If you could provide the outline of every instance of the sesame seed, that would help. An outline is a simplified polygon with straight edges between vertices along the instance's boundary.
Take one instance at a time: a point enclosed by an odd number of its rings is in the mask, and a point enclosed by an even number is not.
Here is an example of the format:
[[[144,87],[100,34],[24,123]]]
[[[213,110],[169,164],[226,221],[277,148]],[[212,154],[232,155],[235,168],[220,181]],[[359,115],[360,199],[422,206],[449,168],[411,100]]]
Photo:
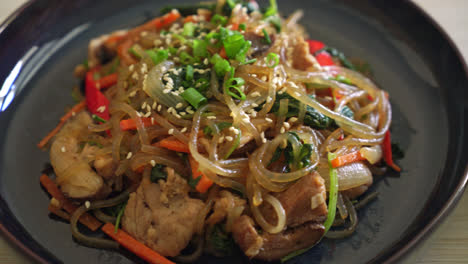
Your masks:
[[[285,128],[283,127],[281,127],[280,132],[281,134],[285,133]]]
[[[141,106],[141,109],[145,109],[147,104],[146,102],[143,102]]]
[[[102,113],[104,113],[105,109],[106,111],[106,106],[100,106],[99,109],[98,107],[96,111]]]
[[[258,107],[259,105],[255,103],[252,103],[252,107]]]
[[[208,65],[209,63],[207,58],[205,58],[203,62],[205,65]]]
[[[256,117],[257,116],[257,112],[256,111],[252,111],[251,114],[252,117]]]
[[[261,135],[262,142],[264,143],[268,142],[267,141],[265,137],[265,133],[266,132],[262,131],[260,137]]]
[[[234,129],[233,132],[234,134],[238,135],[240,133],[239,129]]]
[[[224,142],[224,136],[221,136],[218,141],[219,145],[220,144]]]
[[[172,92],[170,93],[176,96],[180,95],[179,94],[178,92],[173,92],[175,91]]]
[[[137,91],[132,91],[129,95],[129,97],[133,97],[136,96]]]
[[[216,119],[216,117],[214,116],[207,116],[207,119]]]
[[[158,111],[160,112],[162,108],[162,105],[158,105],[157,110]]]
[[[86,201],[85,203],[85,207],[88,209],[89,209],[91,205],[90,201]]]
[[[153,168],[154,166],[155,168],[156,164],[155,160],[151,160],[150,163]]]
[[[134,64],[130,65],[128,69],[130,70],[128,71],[133,71],[134,69]]]
[[[187,109],[186,112],[190,114],[194,114],[194,111],[190,109]]]
[[[66,152],[66,148],[64,146],[61,148],[61,152]]]
[[[182,128],[180,132],[183,133],[184,133],[188,130],[187,129],[185,126],[184,128]]]
[[[175,113],[174,116],[179,119],[181,119],[181,115]]]
[[[176,106],[177,109],[179,109],[183,107],[183,103],[178,103]]]
[[[278,94],[280,94],[280,95],[284,93],[283,89],[282,91],[281,89],[279,92],[278,90]]]
[[[76,114],[77,113],[73,111],[72,114],[72,116],[75,116]]]
[[[252,74],[251,76],[256,78],[257,76],[257,74]]]
[[[164,92],[162,93],[167,94],[171,92],[171,89],[166,89],[162,91]]]
[[[132,156],[132,152],[128,152],[126,159],[130,159]]]
[[[268,123],[272,123],[274,121],[270,118],[266,117],[265,119]]]
[[[153,126],[155,122],[154,117],[151,117],[151,123]]]
[[[262,95],[257,91],[252,93],[252,97],[258,97]]]
[[[285,128],[285,129],[289,129],[291,126],[288,122],[284,122],[283,125]]]
[[[138,72],[134,72],[132,75],[132,77],[133,79],[138,80],[139,78],[138,74],[136,73]]]
[[[154,102],[152,106],[152,109],[156,109],[157,105],[157,102]]]
[[[269,103],[273,100],[272,97],[267,97],[266,102]]]
[[[174,131],[174,129],[172,128],[168,130],[168,134],[172,135]]]
[[[188,113],[184,112],[181,112],[179,114],[182,116],[184,116]]]
[[[139,112],[137,112],[137,115],[140,117],[143,115]]]
[[[176,110],[172,107],[169,107],[167,110],[168,113],[170,113]]]
[[[144,116],[145,117],[149,117],[151,114],[151,112],[147,112]]]
[[[248,117],[244,118],[242,120],[247,123],[248,122],[250,122],[250,118]]]
[[[302,95],[298,92],[295,92],[295,95],[299,97]]]
[[[233,141],[233,137],[231,136],[227,136],[224,138],[228,141]]]
[[[294,122],[298,121],[298,118],[294,117],[291,117],[289,120],[289,122],[295,123]]]
[[[154,40],[153,44],[156,46],[158,46],[162,44],[162,41],[158,39],[156,40]]]
[[[266,81],[267,79],[267,77],[266,76],[262,76],[261,79],[262,81]]]

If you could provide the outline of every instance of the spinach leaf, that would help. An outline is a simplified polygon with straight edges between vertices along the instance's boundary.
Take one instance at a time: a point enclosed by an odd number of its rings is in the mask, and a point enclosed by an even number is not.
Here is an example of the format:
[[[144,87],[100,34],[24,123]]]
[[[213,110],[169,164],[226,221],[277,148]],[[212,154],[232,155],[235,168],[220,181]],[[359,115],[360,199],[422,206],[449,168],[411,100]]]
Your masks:
[[[156,164],[156,166],[152,168],[150,178],[152,182],[157,183],[160,179],[162,180],[166,180],[167,178],[167,174],[165,170],[165,167],[167,166],[160,164]]]
[[[232,255],[234,251],[235,246],[234,241],[231,235],[226,232],[221,224],[216,224],[209,235],[207,241],[212,248],[217,252],[220,252],[222,255],[227,256]]]

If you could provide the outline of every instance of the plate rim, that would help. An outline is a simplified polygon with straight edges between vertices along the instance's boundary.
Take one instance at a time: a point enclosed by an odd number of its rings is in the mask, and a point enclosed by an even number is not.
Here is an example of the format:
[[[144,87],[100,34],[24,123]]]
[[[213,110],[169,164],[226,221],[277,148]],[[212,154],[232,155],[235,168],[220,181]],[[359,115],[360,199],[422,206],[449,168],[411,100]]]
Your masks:
[[[392,263],[401,258],[412,250],[425,238],[429,236],[430,231],[438,227],[447,216],[451,213],[458,203],[467,187],[468,181],[468,162],[464,171],[454,191],[447,200],[438,212],[421,230],[416,233],[414,237],[409,240],[386,259],[383,263]],[[405,1],[405,2],[423,16],[427,23],[435,28],[449,45],[454,52],[462,67],[465,76],[468,80],[468,66],[467,61],[464,57],[453,39],[437,20],[418,4],[412,0]],[[0,219],[0,231],[7,239],[13,245],[28,257],[40,263],[49,263],[49,261],[22,242],[5,226],[2,219]],[[13,11],[0,25],[0,35],[9,27],[12,22],[21,17],[25,10],[36,3],[44,0],[28,0]]]

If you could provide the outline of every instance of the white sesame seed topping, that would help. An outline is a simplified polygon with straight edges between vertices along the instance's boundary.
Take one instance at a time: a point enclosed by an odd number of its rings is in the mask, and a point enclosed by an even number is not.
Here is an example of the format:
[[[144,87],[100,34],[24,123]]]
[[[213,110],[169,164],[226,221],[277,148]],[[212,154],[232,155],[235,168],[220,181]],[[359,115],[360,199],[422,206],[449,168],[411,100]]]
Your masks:
[[[154,125],[155,123],[154,117],[151,117],[151,124]]]
[[[214,116],[207,116],[207,119],[216,119],[216,117]]]
[[[89,209],[91,205],[90,201],[86,201],[85,203],[85,207],[88,209]]]
[[[152,109],[156,109],[157,105],[157,102],[154,102],[152,106]]]
[[[183,107],[183,103],[178,103],[176,106],[177,109],[179,109]]]
[[[256,78],[257,76],[257,74],[252,74],[251,76]]]
[[[182,116],[184,116],[188,113],[184,112],[181,112],[179,114]]]
[[[272,123],[274,121],[270,118],[266,117],[265,119],[268,123]]]
[[[252,107],[258,107],[259,105],[255,103],[252,103]]]
[[[172,128],[168,130],[168,134],[172,135],[174,131],[174,129]]]
[[[186,112],[190,114],[194,114],[194,111],[190,109],[187,109]]]
[[[285,129],[289,129],[291,126],[288,122],[284,122],[283,125],[285,128]]]
[[[285,133],[285,128],[283,127],[281,127],[280,132],[281,134]]]
[[[243,121],[247,123],[248,122],[250,122],[250,118],[248,117],[246,117],[242,119]]]
[[[141,109],[145,109],[147,104],[146,102],[143,102],[141,106]]]
[[[96,111],[100,113],[104,113],[105,109],[106,111],[106,106],[100,106],[99,109],[98,107]]]
[[[170,93],[176,96],[180,95],[179,94],[178,92],[173,92],[175,91],[172,92]]]
[[[218,141],[219,145],[220,144],[224,142],[224,136],[221,136]]]
[[[252,97],[258,97],[262,95],[257,91],[252,93]]]
[[[134,69],[134,64],[132,64],[128,67],[129,71],[133,71]]]
[[[138,74],[136,73],[138,72],[134,72],[132,75],[132,77],[133,79],[138,80],[139,78]]]
[[[162,107],[162,105],[158,105],[157,110],[159,113],[161,111]]]
[[[137,115],[140,117],[143,115],[139,112],[137,112]]]
[[[151,160],[150,163],[153,168],[154,166],[155,168],[156,164],[155,160]]]
[[[228,141],[233,141],[233,137],[231,136],[227,136],[224,138]]]
[[[266,76],[262,76],[261,79],[262,81],[266,81],[267,79],[267,77]]]
[[[148,103],[148,105],[146,105],[146,110],[149,112],[151,112],[151,107]]]
[[[151,112],[146,112],[148,113],[144,114],[144,117],[149,117],[151,114]]]
[[[289,122],[295,123],[294,122],[298,121],[298,118],[294,117],[291,117],[289,120]]]
[[[238,135],[240,133],[239,129],[234,129],[233,132],[234,134]]]
[[[209,63],[208,59],[206,57],[203,62],[205,65],[208,65]]]
[[[272,97],[267,97],[266,102],[269,103],[273,100]]]
[[[167,94],[171,92],[171,89],[166,89],[162,91],[164,92],[162,93]]]
[[[188,130],[187,129],[185,126],[184,128],[182,128],[180,132],[183,133],[184,133]]]
[[[295,95],[299,97],[302,95],[298,92],[295,92]]]
[[[129,95],[129,97],[133,97],[136,96],[137,91],[132,91]]]
[[[61,148],[61,152],[66,152],[66,148],[64,146]]]
[[[133,155],[132,152],[128,152],[128,155],[127,153],[126,159],[131,159],[132,155]]]

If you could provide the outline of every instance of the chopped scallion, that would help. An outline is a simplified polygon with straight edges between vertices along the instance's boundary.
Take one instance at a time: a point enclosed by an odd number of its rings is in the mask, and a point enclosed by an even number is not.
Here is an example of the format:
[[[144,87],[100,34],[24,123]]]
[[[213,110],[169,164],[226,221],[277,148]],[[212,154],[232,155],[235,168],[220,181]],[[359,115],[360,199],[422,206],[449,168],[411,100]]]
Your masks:
[[[270,38],[269,35],[265,29],[264,27],[262,30],[262,31],[264,35],[264,41],[266,44],[270,44],[272,43]]]
[[[188,22],[184,24],[184,28],[183,35],[186,36],[193,36],[195,31],[195,24],[191,22]]]
[[[245,83],[244,79],[239,77],[235,78],[232,77],[226,81],[225,84],[225,93],[234,98],[240,100],[245,100],[246,96],[244,92],[243,92],[241,88]],[[234,74],[230,75],[233,76],[233,75]]]
[[[183,51],[185,52],[181,52],[180,57],[180,61],[184,64],[194,64],[196,60],[194,60],[196,59],[187,53],[188,52]]]
[[[193,107],[198,108],[203,105],[207,103],[207,98],[205,97],[196,90],[197,89],[191,88],[187,88],[181,95],[182,99],[183,98],[193,106]]]
[[[242,23],[242,24],[239,25],[239,29],[245,31],[246,29],[246,25]]]
[[[330,152],[328,153],[329,171],[330,182],[329,189],[329,194],[328,213],[327,218],[324,224],[325,229],[324,234],[328,233],[327,232],[331,227],[335,219],[338,190],[338,184],[337,169],[335,168],[331,165],[331,161],[336,158],[336,154]]]
[[[257,58],[255,58],[250,60],[249,60],[242,63],[239,64],[241,65],[245,65],[255,63],[257,60]]]
[[[268,67],[272,68],[276,67],[279,63],[279,55],[275,53],[269,53],[267,56],[266,60],[267,60]]]
[[[193,66],[189,65],[187,65],[186,69],[186,73],[185,80],[190,81],[192,81],[194,77],[194,70]]]
[[[94,114],[92,115],[92,119],[96,121],[97,122],[106,123],[106,120]]]
[[[197,58],[201,58],[206,57],[209,55],[207,49],[207,42],[204,42],[206,41],[196,39],[196,40],[193,41],[193,55]]]
[[[214,69],[218,77],[224,77],[226,73],[230,71],[232,67],[230,65],[228,61],[224,59],[221,59],[216,62],[214,66]]]
[[[212,18],[210,22],[215,25],[220,25],[225,26],[227,22],[227,18],[221,15],[217,14],[215,14]]]
[[[156,65],[168,59],[169,53],[167,50],[156,50],[158,51],[150,50],[146,50],[145,52],[147,53],[152,60],[155,65]]]

